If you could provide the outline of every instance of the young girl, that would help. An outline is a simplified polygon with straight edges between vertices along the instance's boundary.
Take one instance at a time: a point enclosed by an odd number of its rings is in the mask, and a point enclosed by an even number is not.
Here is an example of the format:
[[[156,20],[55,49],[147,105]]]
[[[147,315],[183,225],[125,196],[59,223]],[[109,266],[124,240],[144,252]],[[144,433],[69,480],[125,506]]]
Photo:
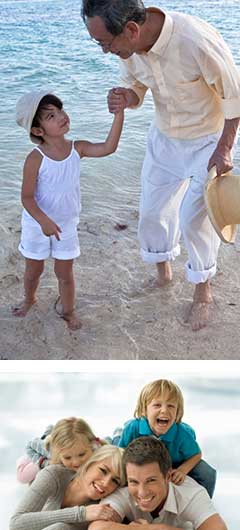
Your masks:
[[[60,99],[47,91],[42,90],[31,92],[21,97],[17,104],[16,111],[17,123],[26,129],[30,136],[31,140],[39,145],[32,150],[26,159],[23,170],[22,201],[24,208],[22,219],[22,233],[19,249],[26,260],[24,280],[25,297],[22,303],[13,309],[13,315],[23,317],[36,301],[36,293],[40,277],[44,268],[44,261],[49,255],[56,259],[54,269],[58,280],[59,292],[62,308],[61,316],[66,320],[69,328],[75,330],[81,327],[81,323],[74,311],[74,292],[73,261],[80,253],[77,231],[80,211],[80,177],[81,157],[101,157],[113,153],[117,148],[123,124],[123,113],[121,112],[114,116],[112,127],[105,142],[97,143],[81,140],[72,141],[65,139],[65,134],[69,131],[70,121]]]
[[[106,444],[106,442],[96,437],[89,425],[83,419],[72,417],[73,418],[62,419],[57,422],[55,426],[49,426],[41,438],[36,438],[28,443],[26,447],[26,456],[18,460],[17,465],[17,477],[20,482],[25,483],[29,483],[33,481],[39,470],[50,464],[61,464],[68,469],[76,471],[85,463],[95,450]]]
[[[188,474],[207,489],[211,498],[214,491],[216,479],[216,471],[201,459],[201,451],[196,439],[194,430],[187,424],[182,422],[182,418],[184,413],[184,404],[182,392],[177,385],[170,381],[162,379],[154,381],[146,385],[142,390],[138,399],[136,408],[134,413],[135,419],[128,421],[125,425],[120,439],[118,443],[119,447],[127,447],[130,442],[136,438],[148,435],[157,437],[164,443],[170,454],[173,467],[171,479],[175,484],[179,484],[183,483],[185,476]]]
[[[125,485],[125,476],[122,464],[122,450],[115,446],[105,445],[95,451],[80,470],[76,473],[58,464],[49,466],[39,472],[33,483],[28,489],[10,521],[9,530],[42,530],[51,528],[65,530],[86,529],[86,522],[97,520],[115,520],[116,515],[113,509],[107,505],[95,504],[99,500],[108,496],[120,486]]]

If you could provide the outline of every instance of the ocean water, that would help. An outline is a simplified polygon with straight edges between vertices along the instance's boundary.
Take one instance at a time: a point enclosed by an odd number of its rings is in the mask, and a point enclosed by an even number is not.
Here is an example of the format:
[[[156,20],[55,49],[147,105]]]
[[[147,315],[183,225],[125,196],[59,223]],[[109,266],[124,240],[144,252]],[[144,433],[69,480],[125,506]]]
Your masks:
[[[103,139],[107,133],[112,119],[107,109],[106,100],[107,91],[118,83],[118,59],[110,54],[104,54],[90,39],[80,16],[80,2],[75,0],[27,0],[0,0],[0,46],[1,68],[0,117],[0,190],[1,223],[2,227],[20,211],[20,195],[22,167],[25,156],[33,148],[24,130],[15,125],[15,104],[19,97],[28,90],[47,86],[56,92],[62,99],[71,119],[71,128],[70,137],[98,141]],[[127,112],[123,134],[118,152],[111,156],[100,160],[89,159],[83,161],[82,185],[83,201],[83,219],[102,216],[109,218],[122,217],[128,209],[137,209],[140,189],[139,175],[144,153],[146,132],[153,116],[152,97],[148,95],[142,109]],[[171,10],[176,10],[200,16],[216,26],[220,31],[232,50],[236,62],[240,64],[239,30],[240,24],[240,9],[238,0],[201,0],[167,0],[163,3],[158,0],[154,2],[146,1],[146,5],[155,4]]]
[[[115,372],[67,373],[0,373],[0,487],[1,491],[0,504],[1,530],[8,530],[8,521],[18,502],[24,494],[27,487],[17,482],[15,468],[17,458],[22,455],[27,441],[42,434],[46,426],[64,417],[74,416],[81,417],[88,421],[96,434],[101,437],[112,434],[114,428],[132,417],[138,394],[143,386],[157,377],[150,364],[144,373],[130,373],[126,367]],[[198,373],[197,369],[193,369],[191,373],[175,373],[174,365],[165,370],[159,365],[158,376],[176,381],[184,394],[185,408],[184,420],[194,428],[205,459],[217,469],[217,483],[214,498],[214,504],[227,523],[228,530],[239,530],[239,502],[240,480],[239,445],[240,437],[240,374],[229,367],[225,374],[220,375],[206,369],[205,373]]]

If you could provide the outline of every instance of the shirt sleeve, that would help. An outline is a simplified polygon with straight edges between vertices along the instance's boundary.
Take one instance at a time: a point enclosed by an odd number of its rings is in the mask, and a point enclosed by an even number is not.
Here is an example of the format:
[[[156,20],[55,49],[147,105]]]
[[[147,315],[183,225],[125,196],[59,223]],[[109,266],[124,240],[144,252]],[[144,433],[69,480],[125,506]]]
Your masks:
[[[143,102],[144,98],[145,95],[148,88],[134,77],[134,75],[132,74],[127,66],[126,61],[121,61],[120,64],[120,76],[123,87],[131,89],[136,93],[139,98],[139,103],[136,105],[129,108],[137,108],[141,106]]]
[[[49,458],[49,452],[46,448],[45,445],[45,441],[40,438],[35,438],[27,443],[26,448],[26,453],[31,459],[34,463],[38,463],[40,457]]]
[[[139,436],[138,425],[138,423],[136,419],[132,419],[134,420],[130,420],[124,425],[122,434],[118,444],[118,446],[124,448],[128,446],[130,442]]]
[[[49,472],[49,468],[45,468],[44,470],[40,471],[32,484],[27,491],[23,499],[20,503],[15,513],[10,520],[10,530],[41,530],[52,524],[60,522],[73,523],[82,522],[85,514],[85,508],[81,506],[78,506],[71,508],[60,509],[48,511],[44,511],[44,506],[50,496],[53,497],[58,493],[58,481],[52,472]]]
[[[201,450],[196,440],[195,432],[194,431],[191,427],[186,424],[180,426],[181,428],[181,442],[179,448],[179,452],[182,456],[182,460],[184,461],[201,452]]]
[[[193,41],[192,46],[192,52],[198,64],[204,79],[208,86],[217,93],[217,94],[221,99],[221,106],[225,119],[231,119],[240,117],[240,72],[235,64],[230,50],[221,35],[213,28],[211,28],[213,35],[211,40],[211,32],[208,40],[205,36],[197,46]]]
[[[197,530],[201,524],[205,522],[210,516],[217,514],[217,512],[214,506],[205,489],[201,488],[194,496],[189,504],[182,512],[180,517],[185,521],[192,522],[194,530]]]

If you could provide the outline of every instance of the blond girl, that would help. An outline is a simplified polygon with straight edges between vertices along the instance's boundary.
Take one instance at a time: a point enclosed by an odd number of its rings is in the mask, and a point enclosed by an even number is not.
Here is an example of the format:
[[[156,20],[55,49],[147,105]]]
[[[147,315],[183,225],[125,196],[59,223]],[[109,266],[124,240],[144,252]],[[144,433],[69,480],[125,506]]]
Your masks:
[[[68,469],[76,471],[87,461],[94,451],[106,443],[95,435],[86,421],[81,418],[71,417],[59,420],[54,426],[49,426],[41,438],[36,438],[28,443],[26,447],[26,456],[19,460],[17,466],[17,477],[20,482],[25,483],[32,482],[39,470],[50,464],[61,464]]]

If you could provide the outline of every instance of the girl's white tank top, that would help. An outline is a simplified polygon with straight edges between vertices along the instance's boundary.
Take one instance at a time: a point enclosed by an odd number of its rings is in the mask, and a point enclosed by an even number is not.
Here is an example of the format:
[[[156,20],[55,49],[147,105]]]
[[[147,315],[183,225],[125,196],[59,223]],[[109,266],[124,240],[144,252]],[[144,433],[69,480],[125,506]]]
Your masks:
[[[44,154],[39,147],[34,147],[42,154],[42,159],[37,178],[35,192],[35,199],[39,208],[51,218],[57,225],[78,225],[81,208],[80,181],[80,171],[81,159],[72,142],[72,146],[71,151],[68,157],[60,161],[53,160]],[[32,224],[38,224],[36,220],[24,209],[23,214],[23,221]]]

